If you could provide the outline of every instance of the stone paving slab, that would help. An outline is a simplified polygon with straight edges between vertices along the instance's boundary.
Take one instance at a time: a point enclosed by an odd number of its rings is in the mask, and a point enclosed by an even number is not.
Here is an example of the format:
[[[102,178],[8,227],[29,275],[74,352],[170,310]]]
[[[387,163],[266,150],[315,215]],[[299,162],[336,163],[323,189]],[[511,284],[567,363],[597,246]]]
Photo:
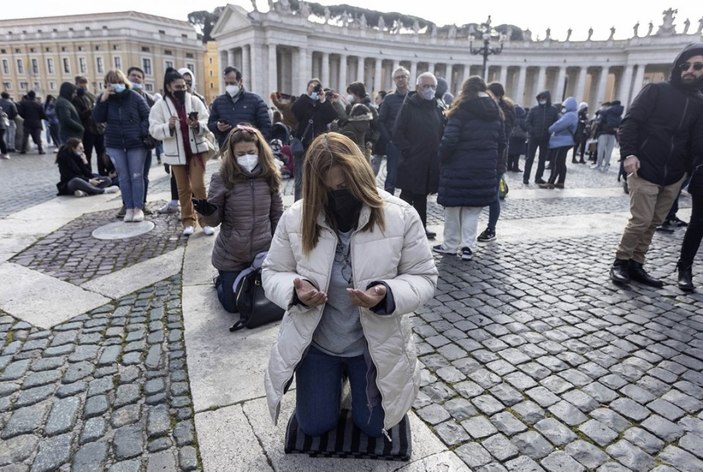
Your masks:
[[[13,263],[0,263],[0,280],[4,281],[0,286],[0,309],[15,317],[39,327],[48,329],[111,301],[98,294],[83,289],[49,276]]]

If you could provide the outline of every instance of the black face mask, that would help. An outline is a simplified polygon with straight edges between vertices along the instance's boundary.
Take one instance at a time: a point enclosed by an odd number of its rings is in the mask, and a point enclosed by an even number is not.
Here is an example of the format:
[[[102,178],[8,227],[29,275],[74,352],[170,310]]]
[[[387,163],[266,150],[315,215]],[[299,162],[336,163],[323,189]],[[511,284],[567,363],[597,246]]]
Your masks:
[[[182,103],[186,102],[185,101],[185,99],[186,91],[181,90],[177,90],[177,91],[172,92],[173,96],[177,99]]]
[[[83,96],[85,93],[85,89],[83,88],[77,88],[76,92],[78,96]]]
[[[345,188],[345,189],[332,190],[328,192],[328,208],[334,219],[338,230],[345,232],[351,230],[356,226],[361,208],[362,202],[357,199],[350,190]]]

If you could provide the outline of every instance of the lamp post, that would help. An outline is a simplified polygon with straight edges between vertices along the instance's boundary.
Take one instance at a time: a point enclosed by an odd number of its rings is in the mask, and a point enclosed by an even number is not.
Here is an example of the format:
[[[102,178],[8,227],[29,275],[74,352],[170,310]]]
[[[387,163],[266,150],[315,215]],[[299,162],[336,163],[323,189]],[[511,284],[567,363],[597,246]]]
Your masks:
[[[488,80],[487,62],[490,55],[497,55],[501,53],[503,49],[504,36],[491,27],[491,16],[489,14],[487,21],[481,24],[478,30],[479,37],[482,41],[482,45],[477,48],[473,48],[473,41],[476,37],[472,34],[469,38],[470,53],[473,55],[482,55],[483,59],[482,74],[485,82]],[[500,42],[498,47],[491,47],[491,40]]]

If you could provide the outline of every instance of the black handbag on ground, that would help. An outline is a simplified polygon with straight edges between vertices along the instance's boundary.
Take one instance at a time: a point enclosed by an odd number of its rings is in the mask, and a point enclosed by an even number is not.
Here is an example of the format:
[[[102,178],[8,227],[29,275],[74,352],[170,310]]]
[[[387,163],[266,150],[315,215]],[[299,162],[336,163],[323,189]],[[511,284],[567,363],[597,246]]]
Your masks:
[[[252,329],[269,323],[281,320],[286,311],[266,298],[261,280],[261,269],[258,268],[242,278],[236,290],[236,303],[240,318],[230,329],[230,333],[245,328]]]

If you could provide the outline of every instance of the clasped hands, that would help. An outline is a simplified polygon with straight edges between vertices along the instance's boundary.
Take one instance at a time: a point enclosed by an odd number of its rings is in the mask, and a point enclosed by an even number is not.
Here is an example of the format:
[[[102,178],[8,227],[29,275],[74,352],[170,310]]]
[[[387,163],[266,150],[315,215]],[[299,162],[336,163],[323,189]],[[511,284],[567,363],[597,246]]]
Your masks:
[[[347,293],[353,305],[369,309],[379,304],[386,297],[386,287],[382,284],[377,284],[365,290],[354,289],[352,288],[347,289]],[[309,307],[317,306],[326,303],[327,299],[327,294],[319,290],[306,280],[297,277],[294,281],[294,287],[297,296],[301,303]]]
[[[217,206],[208,202],[207,199],[197,199],[193,198],[192,201],[194,207],[197,212],[205,216],[211,215],[217,210]]]

